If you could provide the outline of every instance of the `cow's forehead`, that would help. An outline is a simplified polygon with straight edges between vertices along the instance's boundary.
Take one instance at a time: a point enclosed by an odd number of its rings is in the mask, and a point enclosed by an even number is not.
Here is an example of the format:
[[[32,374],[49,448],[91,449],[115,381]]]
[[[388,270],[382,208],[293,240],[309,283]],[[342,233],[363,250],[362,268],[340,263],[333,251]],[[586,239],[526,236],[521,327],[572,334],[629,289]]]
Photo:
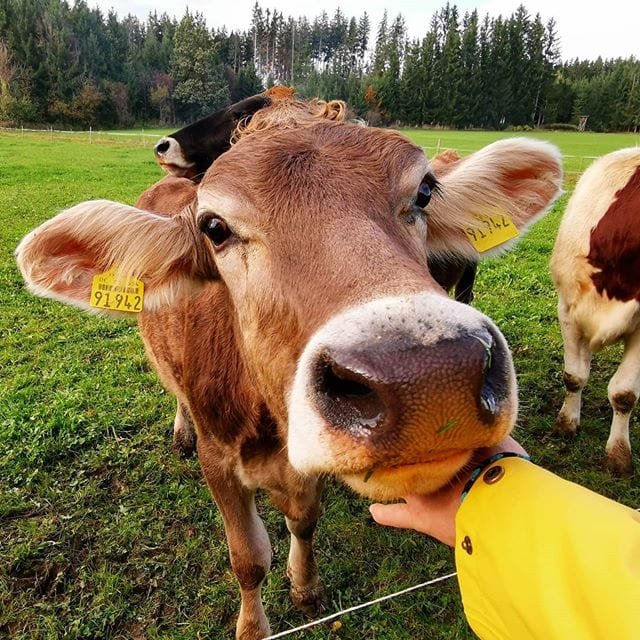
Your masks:
[[[246,198],[250,201],[260,200],[259,193],[281,193],[293,191],[303,196],[325,200],[329,192],[336,193],[360,192],[372,189],[392,191],[393,195],[411,193],[427,171],[428,163],[422,150],[402,135],[396,132],[343,123],[323,122],[313,127],[253,134],[244,138],[214,163],[202,182],[201,191],[226,193]]]

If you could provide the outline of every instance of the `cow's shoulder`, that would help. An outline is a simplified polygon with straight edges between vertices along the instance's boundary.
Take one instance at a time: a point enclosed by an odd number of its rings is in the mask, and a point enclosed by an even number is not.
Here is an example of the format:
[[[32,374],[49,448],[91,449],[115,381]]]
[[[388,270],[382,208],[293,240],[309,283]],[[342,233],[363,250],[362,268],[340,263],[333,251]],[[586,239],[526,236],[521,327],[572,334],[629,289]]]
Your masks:
[[[582,175],[566,207],[558,232],[550,265],[556,286],[568,298],[580,297],[595,287],[599,296],[605,291],[609,296],[618,300],[630,300],[638,297],[640,290],[640,279],[637,275],[640,256],[640,227],[634,218],[640,211],[640,149],[622,149],[606,155],[595,161]]]

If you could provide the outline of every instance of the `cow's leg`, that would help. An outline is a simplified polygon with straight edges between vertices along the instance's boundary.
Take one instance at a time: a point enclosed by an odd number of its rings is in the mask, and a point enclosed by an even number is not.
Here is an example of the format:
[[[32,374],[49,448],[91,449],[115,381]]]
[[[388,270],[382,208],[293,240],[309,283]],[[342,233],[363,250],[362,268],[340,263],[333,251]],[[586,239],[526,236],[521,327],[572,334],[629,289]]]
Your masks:
[[[196,433],[194,424],[189,410],[186,405],[178,399],[176,415],[174,422],[173,439],[172,447],[176,452],[185,457],[189,457],[194,453],[196,446]]]
[[[608,384],[608,398],[613,410],[613,416],[609,438],[606,445],[606,465],[609,471],[617,475],[631,474],[632,468],[631,451],[629,433],[629,425],[631,412],[637,401],[640,394],[640,331],[631,335],[625,342],[625,348],[622,362]]]
[[[564,346],[564,373],[563,377],[566,390],[565,399],[556,421],[556,428],[558,432],[572,434],[576,432],[580,423],[581,400],[582,392],[588,381],[592,353],[586,340],[576,324],[570,317],[561,298],[558,305],[558,313]]]
[[[287,566],[287,575],[292,583],[290,592],[292,600],[298,609],[309,615],[317,613],[324,595],[324,590],[319,578],[313,550],[313,538],[320,510],[320,497],[322,489],[322,480],[318,478],[310,478],[305,481],[306,486],[304,492],[289,499],[286,506],[280,505],[285,515],[286,524],[291,536],[290,547]]]
[[[269,538],[263,523],[257,513],[254,498],[254,492],[246,488],[232,471],[220,467],[220,452],[208,449],[207,444],[198,438],[198,455],[203,472],[215,501],[221,513],[224,524],[232,568],[240,586],[241,604],[236,630],[236,639],[241,640],[257,640],[270,635],[270,626],[264,611],[261,596],[261,588],[271,564],[271,548]]]

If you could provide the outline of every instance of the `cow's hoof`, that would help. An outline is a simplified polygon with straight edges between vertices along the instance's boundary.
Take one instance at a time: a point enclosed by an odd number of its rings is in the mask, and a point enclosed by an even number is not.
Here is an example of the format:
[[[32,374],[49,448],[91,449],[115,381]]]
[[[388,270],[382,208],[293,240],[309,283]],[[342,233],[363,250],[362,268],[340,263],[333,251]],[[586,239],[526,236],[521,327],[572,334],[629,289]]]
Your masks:
[[[557,418],[555,428],[555,432],[562,435],[574,436],[577,432],[579,427],[579,421],[573,417],[573,419],[568,417],[563,414],[559,414]]]
[[[177,455],[184,458],[189,458],[194,455],[196,448],[196,441],[195,434],[185,432],[185,430],[180,430],[178,431],[174,431],[172,446],[172,448]]]
[[[307,616],[312,617],[316,616],[322,609],[323,602],[325,598],[325,592],[322,584],[318,584],[312,588],[300,588],[292,585],[290,591],[291,599],[297,609]]]
[[[630,476],[633,472],[633,467],[631,455],[631,452],[624,442],[618,442],[606,453],[605,465],[608,471],[615,476]]]

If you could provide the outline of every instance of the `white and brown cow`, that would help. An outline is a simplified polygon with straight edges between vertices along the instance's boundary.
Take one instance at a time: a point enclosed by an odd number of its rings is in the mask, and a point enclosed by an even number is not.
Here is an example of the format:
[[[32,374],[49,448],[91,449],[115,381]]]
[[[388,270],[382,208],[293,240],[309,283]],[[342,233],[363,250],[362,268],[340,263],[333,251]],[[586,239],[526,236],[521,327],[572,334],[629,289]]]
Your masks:
[[[560,189],[561,167],[558,151],[544,143],[513,139],[495,144],[467,158],[445,176],[440,191],[423,210],[434,182],[424,152],[398,133],[307,116],[302,102],[261,109],[256,125],[213,164],[197,188],[187,179],[167,178],[155,186],[146,203],[164,214],[107,201],[87,201],[57,215],[27,236],[16,250],[19,266],[32,291],[88,309],[92,278],[114,266],[122,276],[134,275],[145,283],[145,303],[139,321],[146,348],[165,386],[175,394],[197,431],[197,451],[202,470],[224,520],[232,563],[242,597],[236,636],[250,640],[270,634],[261,599],[261,587],[271,561],[270,542],[254,505],[255,489],[266,488],[284,514],[292,536],[288,565],[293,600],[303,608],[316,603],[321,589],[312,551],[322,473],[336,474],[360,492],[378,499],[392,499],[408,491],[431,492],[448,482],[471,458],[476,448],[498,442],[512,429],[517,411],[517,392],[510,353],[500,331],[480,312],[450,299],[429,274],[426,257],[432,245],[438,251],[472,251],[462,228],[475,224],[475,213],[498,208],[523,229],[548,208]],[[297,108],[297,127],[269,127],[283,108]]]
[[[630,415],[640,393],[640,228],[638,224],[640,213],[640,148],[618,150],[600,158],[585,171],[568,203],[560,226],[551,261],[551,271],[559,296],[558,311],[564,345],[564,377],[566,396],[557,419],[557,430],[566,433],[575,433],[580,423],[581,395],[589,376],[592,354],[618,341],[624,342],[624,354],[621,364],[609,383],[608,396],[613,412],[610,434],[606,446],[606,465],[615,474],[631,473],[632,467],[629,428]]]

